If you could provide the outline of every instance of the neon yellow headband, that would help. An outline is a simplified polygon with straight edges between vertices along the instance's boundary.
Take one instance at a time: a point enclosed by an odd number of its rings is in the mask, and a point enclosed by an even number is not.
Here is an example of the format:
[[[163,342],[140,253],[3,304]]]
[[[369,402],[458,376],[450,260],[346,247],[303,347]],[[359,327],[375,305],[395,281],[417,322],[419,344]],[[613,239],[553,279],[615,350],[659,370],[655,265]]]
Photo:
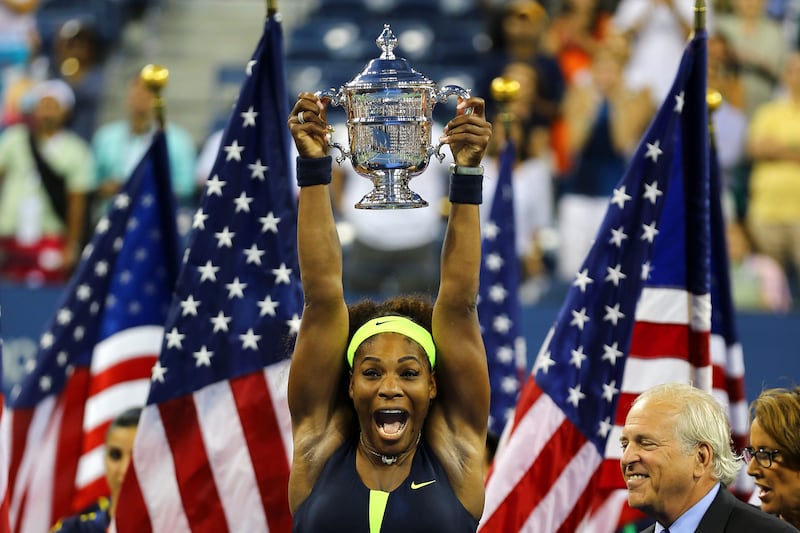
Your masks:
[[[435,347],[432,336],[425,328],[405,317],[393,315],[389,315],[372,319],[363,324],[354,334],[347,349],[347,358],[348,364],[352,368],[356,351],[363,342],[376,334],[388,332],[399,333],[418,343],[425,350],[432,369],[435,365],[436,358]]]

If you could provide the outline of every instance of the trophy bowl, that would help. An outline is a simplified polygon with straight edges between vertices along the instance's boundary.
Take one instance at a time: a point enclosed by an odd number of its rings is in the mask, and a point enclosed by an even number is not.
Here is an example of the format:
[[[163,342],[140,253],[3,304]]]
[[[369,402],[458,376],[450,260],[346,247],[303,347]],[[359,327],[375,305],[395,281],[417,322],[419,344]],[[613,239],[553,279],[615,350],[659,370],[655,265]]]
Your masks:
[[[333,88],[315,93],[321,98],[328,98],[331,106],[343,106],[346,110],[349,150],[338,143],[328,141],[330,145],[340,150],[341,154],[337,159],[340,164],[349,157],[356,173],[373,181],[373,190],[362,198],[354,207],[362,209],[399,209],[424,207],[429,204],[409,187],[410,179],[420,174],[427,168],[430,157],[435,155],[440,161],[445,157],[440,151],[442,145],[432,146],[431,141],[432,112],[435,104],[445,102],[452,95],[469,98],[471,92],[456,85],[447,85],[437,89],[436,84],[409,66],[405,59],[396,57],[393,51],[398,42],[391,30],[390,25],[386,24],[376,43],[381,50],[381,56],[371,60],[361,73],[338,89]]]

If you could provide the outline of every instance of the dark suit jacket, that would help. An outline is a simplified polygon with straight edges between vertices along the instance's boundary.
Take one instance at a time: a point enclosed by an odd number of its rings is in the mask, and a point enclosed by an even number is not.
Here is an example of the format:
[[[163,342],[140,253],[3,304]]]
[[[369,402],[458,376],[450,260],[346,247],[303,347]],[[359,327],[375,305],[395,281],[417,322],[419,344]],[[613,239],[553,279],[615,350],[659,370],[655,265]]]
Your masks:
[[[784,533],[797,532],[797,530],[789,524],[771,515],[764,513],[760,509],[739,500],[723,485],[719,490],[711,505],[702,518],[695,533]],[[640,533],[653,533],[655,529],[654,524]]]

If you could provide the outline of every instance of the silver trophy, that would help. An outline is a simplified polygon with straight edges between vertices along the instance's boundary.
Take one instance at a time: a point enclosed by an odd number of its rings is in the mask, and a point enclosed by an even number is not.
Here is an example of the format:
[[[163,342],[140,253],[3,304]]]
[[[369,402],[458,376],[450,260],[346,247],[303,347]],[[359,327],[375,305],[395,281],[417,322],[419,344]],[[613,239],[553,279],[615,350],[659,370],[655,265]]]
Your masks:
[[[396,57],[393,52],[398,42],[387,23],[376,42],[382,52],[380,57],[371,60],[363,71],[342,87],[318,92],[320,98],[329,98],[332,106],[343,105],[347,112],[349,151],[336,142],[329,143],[341,151],[337,160],[340,164],[349,156],[356,172],[372,181],[374,188],[354,206],[361,209],[395,209],[425,207],[429,203],[409,188],[409,180],[425,170],[432,154],[441,161],[445,155],[440,153],[441,143],[436,146],[431,145],[432,110],[435,105],[446,101],[452,95],[469,98],[469,91],[453,84],[437,89],[436,84],[409,66],[406,59]]]

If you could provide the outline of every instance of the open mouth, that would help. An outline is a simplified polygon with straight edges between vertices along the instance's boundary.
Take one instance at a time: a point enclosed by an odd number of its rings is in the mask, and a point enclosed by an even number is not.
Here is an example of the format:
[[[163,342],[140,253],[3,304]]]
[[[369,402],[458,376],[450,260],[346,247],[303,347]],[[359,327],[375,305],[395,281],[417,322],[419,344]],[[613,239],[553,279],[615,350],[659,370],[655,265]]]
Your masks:
[[[408,419],[408,412],[401,410],[379,410],[374,413],[373,417],[379,432],[384,436],[390,438],[396,437],[405,429]]]
[[[772,492],[770,488],[756,484],[757,493],[758,497],[763,501],[768,501]]]

